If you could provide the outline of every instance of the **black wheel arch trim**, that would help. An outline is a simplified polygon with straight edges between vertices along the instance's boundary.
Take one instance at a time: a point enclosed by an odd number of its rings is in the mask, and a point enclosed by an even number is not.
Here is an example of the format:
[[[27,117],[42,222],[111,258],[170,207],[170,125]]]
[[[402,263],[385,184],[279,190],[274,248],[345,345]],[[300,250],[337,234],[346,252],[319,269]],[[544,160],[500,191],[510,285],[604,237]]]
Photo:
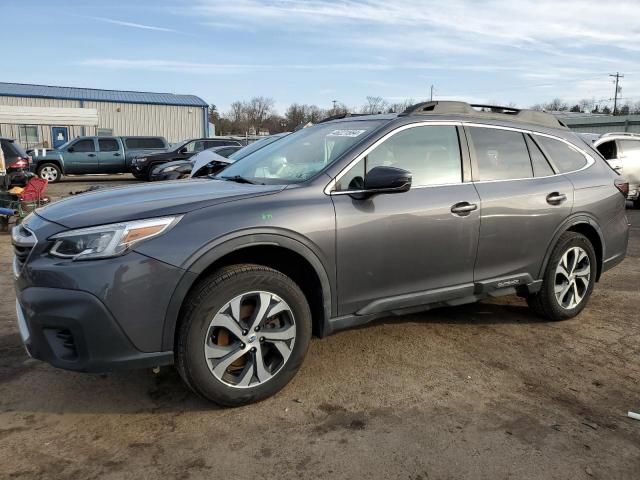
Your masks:
[[[591,226],[596,232],[600,240],[601,246],[600,258],[598,262],[598,272],[595,280],[598,281],[603,270],[606,248],[604,237],[602,230],[597,221],[592,215],[584,212],[580,212],[570,215],[557,229],[545,253],[544,259],[538,274],[539,279],[543,278],[544,273],[546,269],[554,248],[562,234],[568,231],[574,226],[584,224]],[[598,249],[595,244],[593,249]]]
[[[266,245],[279,246],[298,254],[308,261],[316,273],[320,281],[322,292],[324,315],[324,323],[322,330],[326,336],[330,331],[329,319],[335,315],[336,295],[334,286],[319,253],[320,249],[306,237],[289,230],[263,228],[237,232],[223,236],[208,244],[193,254],[181,267],[185,272],[179,281],[171,297],[165,316],[162,339],[162,350],[174,349],[175,331],[179,317],[181,307],[188,293],[201,274],[216,261],[229,254],[238,250],[255,246]]]

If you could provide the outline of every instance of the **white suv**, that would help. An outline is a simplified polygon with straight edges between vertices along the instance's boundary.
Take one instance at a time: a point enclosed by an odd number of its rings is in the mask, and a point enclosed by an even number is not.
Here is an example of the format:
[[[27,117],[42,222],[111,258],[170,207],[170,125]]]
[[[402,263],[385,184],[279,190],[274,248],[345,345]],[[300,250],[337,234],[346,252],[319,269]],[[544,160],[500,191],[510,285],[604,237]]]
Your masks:
[[[603,135],[593,142],[593,146],[599,151],[612,167],[626,178],[629,183],[629,191],[627,199],[633,201],[634,208],[640,208],[640,134],[630,133],[608,133]]]

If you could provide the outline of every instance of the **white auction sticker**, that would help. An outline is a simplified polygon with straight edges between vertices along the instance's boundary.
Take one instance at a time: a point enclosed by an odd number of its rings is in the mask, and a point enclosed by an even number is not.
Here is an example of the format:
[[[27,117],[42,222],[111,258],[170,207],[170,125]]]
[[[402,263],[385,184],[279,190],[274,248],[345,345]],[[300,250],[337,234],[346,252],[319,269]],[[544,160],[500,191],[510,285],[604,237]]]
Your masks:
[[[343,130],[335,130],[329,133],[327,136],[348,137],[356,137],[360,135],[366,131],[366,130],[345,129]]]

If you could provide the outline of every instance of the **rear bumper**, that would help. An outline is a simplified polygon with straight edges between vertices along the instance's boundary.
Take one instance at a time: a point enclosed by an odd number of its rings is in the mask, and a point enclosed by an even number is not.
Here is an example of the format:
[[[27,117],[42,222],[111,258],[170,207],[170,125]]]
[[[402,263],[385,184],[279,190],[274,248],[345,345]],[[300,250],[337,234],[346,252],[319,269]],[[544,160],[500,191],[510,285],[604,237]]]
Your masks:
[[[87,292],[55,288],[29,287],[19,292],[16,304],[18,324],[23,341],[29,355],[59,368],[87,372],[104,372],[123,369],[142,368],[173,364],[173,352],[142,352],[135,348],[103,303],[96,297]]]

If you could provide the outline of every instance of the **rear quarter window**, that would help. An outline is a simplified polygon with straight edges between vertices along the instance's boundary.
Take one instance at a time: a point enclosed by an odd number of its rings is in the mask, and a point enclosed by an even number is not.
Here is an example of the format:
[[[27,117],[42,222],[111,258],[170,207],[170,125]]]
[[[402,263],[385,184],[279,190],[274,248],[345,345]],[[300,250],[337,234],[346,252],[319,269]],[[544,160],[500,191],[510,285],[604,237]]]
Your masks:
[[[544,137],[539,135],[535,135],[536,142],[541,146],[547,156],[555,165],[561,173],[564,173],[578,170],[584,167],[587,163],[586,157],[581,153],[564,142],[548,137]]]

